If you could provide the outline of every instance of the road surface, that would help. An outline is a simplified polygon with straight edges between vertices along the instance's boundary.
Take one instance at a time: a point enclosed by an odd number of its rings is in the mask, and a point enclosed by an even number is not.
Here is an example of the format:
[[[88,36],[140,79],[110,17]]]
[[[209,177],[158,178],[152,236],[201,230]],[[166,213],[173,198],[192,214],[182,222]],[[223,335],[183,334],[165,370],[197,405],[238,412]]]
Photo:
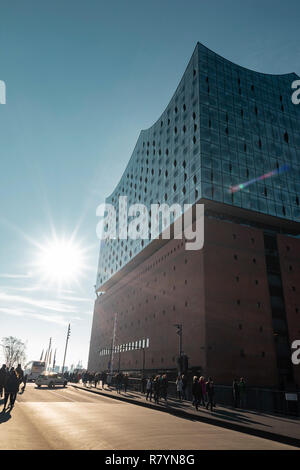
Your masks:
[[[11,413],[0,413],[0,449],[13,450],[80,450],[161,450],[208,449],[206,450],[227,449],[268,450],[293,449],[293,447],[276,442],[192,420],[180,418],[170,414],[116,400],[84,391],[75,389],[70,385],[66,388],[57,388],[53,390],[46,388],[36,388],[35,384],[28,384],[24,394],[19,394],[14,408]],[[2,411],[4,400],[0,401]]]

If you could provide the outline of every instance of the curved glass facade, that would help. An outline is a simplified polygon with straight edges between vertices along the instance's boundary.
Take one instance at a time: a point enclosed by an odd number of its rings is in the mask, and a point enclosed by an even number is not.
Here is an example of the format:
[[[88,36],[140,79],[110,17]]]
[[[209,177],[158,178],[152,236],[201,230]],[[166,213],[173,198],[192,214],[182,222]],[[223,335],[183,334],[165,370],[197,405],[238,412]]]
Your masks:
[[[177,89],[165,111],[152,127],[141,132],[127,167],[118,185],[105,202],[115,205],[118,225],[118,201],[120,196],[128,196],[128,205],[142,203],[150,209],[150,204],[165,203],[192,204],[203,198],[294,221],[300,221],[300,106],[292,103],[292,82],[300,78],[295,74],[273,75],[259,73],[239,66],[225,59],[198,43]],[[102,241],[101,245],[96,285],[97,289],[145,248],[152,240],[116,240]],[[235,192],[230,191],[231,187],[257,178],[279,168],[288,164],[288,170],[279,175],[258,180],[242,190]]]

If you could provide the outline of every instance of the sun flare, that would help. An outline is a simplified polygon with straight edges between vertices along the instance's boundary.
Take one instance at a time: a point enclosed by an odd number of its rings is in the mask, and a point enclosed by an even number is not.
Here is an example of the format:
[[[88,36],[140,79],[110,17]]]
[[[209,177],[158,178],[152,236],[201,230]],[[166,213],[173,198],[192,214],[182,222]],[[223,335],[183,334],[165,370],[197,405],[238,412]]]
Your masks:
[[[56,241],[49,242],[44,246],[40,248],[40,252],[37,258],[37,267],[42,277],[52,282],[56,282],[60,283],[76,281],[84,269],[85,265],[83,251],[80,246],[71,241],[61,240],[54,240]]]

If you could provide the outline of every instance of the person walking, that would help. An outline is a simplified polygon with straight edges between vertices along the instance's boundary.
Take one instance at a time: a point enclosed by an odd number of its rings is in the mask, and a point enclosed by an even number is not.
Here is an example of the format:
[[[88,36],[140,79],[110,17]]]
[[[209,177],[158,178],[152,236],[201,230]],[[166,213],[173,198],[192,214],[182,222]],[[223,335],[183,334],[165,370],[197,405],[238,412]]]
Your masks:
[[[156,376],[153,382],[154,398],[156,404],[159,404],[160,392],[160,375]]]
[[[205,403],[207,395],[206,386],[205,377],[203,376],[201,376],[199,380],[200,389],[199,392],[199,399],[200,405],[206,406],[206,403]]]
[[[150,376],[147,380],[146,387],[146,399],[147,401],[149,397],[150,402],[152,400],[153,384],[153,380]]]
[[[146,377],[142,376],[141,381],[141,393],[145,394],[146,392],[146,385],[147,381]]]
[[[177,394],[179,400],[182,401],[183,393],[183,384],[182,377],[179,375],[177,378],[176,382],[176,386]]]
[[[83,386],[85,387],[87,386],[88,374],[89,373],[85,372],[82,377]]]
[[[199,393],[200,385],[197,375],[193,377],[192,387],[192,391],[193,401],[192,403],[195,407],[198,412],[199,397]]]
[[[165,374],[162,375],[160,382],[160,394],[162,398],[164,398],[166,404],[167,404],[167,400],[168,384],[167,375]]]
[[[123,378],[124,392],[125,393],[127,393],[128,384],[129,382],[129,378],[127,373],[125,373]]]
[[[104,371],[103,370],[102,377],[102,389],[105,389],[105,385],[107,381],[107,373]]]
[[[3,364],[0,370],[0,398],[2,398],[3,393],[5,384],[8,371],[5,364]]]
[[[235,408],[239,407],[240,397],[239,387],[239,383],[238,383],[237,379],[234,379],[232,388],[233,396],[233,403]]]
[[[206,405],[206,408],[207,410],[210,404],[211,411],[213,411],[214,401],[214,384],[211,377],[209,377],[207,382],[206,385],[206,389],[208,397],[208,401]]]
[[[28,378],[27,374],[24,374],[23,381],[22,393],[24,393],[26,387],[27,381],[27,376]]]
[[[18,364],[17,368],[15,370],[16,373],[19,381],[19,385],[20,384],[23,382],[24,372],[22,369],[21,364]]]
[[[239,398],[240,406],[241,408],[245,408],[246,402],[246,397],[245,382],[243,377],[239,379],[241,380],[240,381],[238,385],[239,391]]]
[[[99,379],[99,374],[97,373],[95,373],[94,378],[94,383],[96,389],[97,387],[97,386]]]
[[[10,371],[6,378],[5,386],[5,390],[4,405],[3,411],[5,411],[8,400],[8,397],[10,400],[10,409],[13,409],[16,398],[16,396],[19,390],[19,381],[18,377],[13,367]]]
[[[182,397],[185,401],[187,398],[187,394],[186,396],[187,391],[187,387],[188,383],[187,378],[183,373],[181,378],[182,380]]]
[[[123,375],[120,371],[116,376],[116,387],[117,393],[121,394],[121,391],[123,379]]]

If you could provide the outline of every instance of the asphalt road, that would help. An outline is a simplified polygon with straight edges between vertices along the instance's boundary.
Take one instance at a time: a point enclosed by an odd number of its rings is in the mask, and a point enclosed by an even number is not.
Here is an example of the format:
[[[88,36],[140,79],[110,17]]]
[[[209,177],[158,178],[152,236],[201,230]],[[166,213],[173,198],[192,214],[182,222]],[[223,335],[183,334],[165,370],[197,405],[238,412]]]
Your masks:
[[[0,450],[26,450],[30,449],[41,450],[78,450],[136,450],[140,449],[159,450],[210,449],[285,450],[293,447],[268,440],[188,419],[179,418],[170,414],[139,406],[83,391],[77,390],[72,387],[51,389],[45,388],[36,388],[35,384],[28,384],[24,394],[19,394],[14,408],[10,413],[0,413]],[[2,411],[3,406],[0,401]]]

